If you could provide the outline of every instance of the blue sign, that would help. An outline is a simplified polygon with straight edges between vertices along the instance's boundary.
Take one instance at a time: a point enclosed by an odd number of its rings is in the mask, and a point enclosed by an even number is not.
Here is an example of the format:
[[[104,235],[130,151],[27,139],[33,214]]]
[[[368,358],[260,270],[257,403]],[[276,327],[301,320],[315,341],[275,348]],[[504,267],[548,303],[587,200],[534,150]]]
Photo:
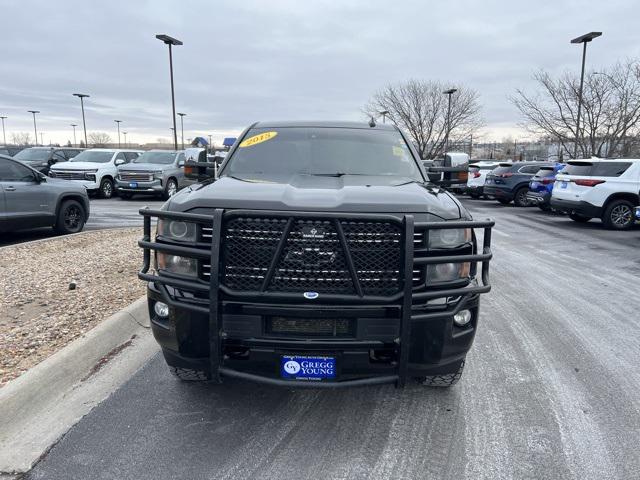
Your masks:
[[[233,145],[237,139],[236,137],[228,137],[223,139],[223,146],[229,147],[233,146]]]
[[[327,356],[310,356],[288,355],[281,356],[281,364],[280,369],[282,378],[294,380],[315,381],[320,381],[326,379],[334,379],[336,376],[336,358]]]

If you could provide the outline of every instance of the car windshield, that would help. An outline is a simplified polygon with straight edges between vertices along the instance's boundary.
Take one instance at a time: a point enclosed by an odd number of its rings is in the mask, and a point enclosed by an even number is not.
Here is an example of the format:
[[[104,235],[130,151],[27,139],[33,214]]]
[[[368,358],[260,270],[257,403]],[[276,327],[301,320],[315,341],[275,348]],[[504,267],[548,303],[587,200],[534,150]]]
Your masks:
[[[24,149],[15,155],[14,158],[24,162],[43,161],[47,161],[52,151],[48,149]]]
[[[176,152],[146,152],[141,155],[131,162],[139,164],[143,163],[156,164],[172,164],[176,157]]]
[[[106,163],[110,161],[113,156],[114,152],[112,151],[94,151],[88,150],[82,152],[73,158],[68,161],[73,162],[81,162],[102,163]]]
[[[590,175],[593,167],[593,163],[589,162],[570,162],[558,173],[569,175],[586,176]]]
[[[423,178],[412,154],[401,134],[397,131],[349,128],[287,127],[285,128],[259,128],[250,130],[236,150],[223,174],[242,177],[251,174],[300,174],[326,176],[359,175],[373,175],[400,176],[422,182]]]

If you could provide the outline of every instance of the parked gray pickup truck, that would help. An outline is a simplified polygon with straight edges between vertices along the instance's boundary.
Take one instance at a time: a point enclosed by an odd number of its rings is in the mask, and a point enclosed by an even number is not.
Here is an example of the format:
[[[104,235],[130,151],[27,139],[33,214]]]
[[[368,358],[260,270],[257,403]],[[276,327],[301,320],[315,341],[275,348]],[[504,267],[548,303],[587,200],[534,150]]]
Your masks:
[[[130,163],[119,166],[116,181],[116,188],[120,197],[127,200],[134,194],[149,194],[162,196],[165,200],[169,198],[182,188],[195,182],[185,177],[184,170],[185,155],[183,151],[151,150],[144,153]]]

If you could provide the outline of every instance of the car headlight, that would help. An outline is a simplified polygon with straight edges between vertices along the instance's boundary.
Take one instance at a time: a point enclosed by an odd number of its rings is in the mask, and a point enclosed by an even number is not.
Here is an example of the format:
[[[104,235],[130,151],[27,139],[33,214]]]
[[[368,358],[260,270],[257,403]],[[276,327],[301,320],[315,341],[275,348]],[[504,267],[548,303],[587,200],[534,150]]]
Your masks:
[[[183,242],[196,242],[196,224],[182,221],[160,219],[158,222],[157,234],[165,238]]]
[[[470,273],[470,262],[465,262],[463,263],[445,263],[428,265],[427,270],[427,283],[435,283],[448,282],[468,278]]]
[[[162,171],[155,171],[151,172],[154,179],[162,179],[163,173]]]
[[[162,252],[156,252],[156,262],[157,270],[183,275],[193,276],[197,276],[197,260],[193,258],[179,256]]]
[[[471,241],[472,235],[470,228],[458,229],[441,229],[435,228],[429,231],[429,249],[443,249],[458,248]]]

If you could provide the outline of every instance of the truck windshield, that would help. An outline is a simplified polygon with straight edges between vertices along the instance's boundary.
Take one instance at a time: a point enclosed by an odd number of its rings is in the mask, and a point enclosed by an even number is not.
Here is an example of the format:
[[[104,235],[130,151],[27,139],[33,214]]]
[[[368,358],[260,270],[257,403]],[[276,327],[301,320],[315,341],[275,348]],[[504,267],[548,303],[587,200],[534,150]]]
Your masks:
[[[33,149],[29,148],[21,151],[14,156],[17,160],[28,162],[41,161],[47,161],[51,153],[51,149]]]
[[[106,163],[110,161],[113,156],[114,152],[112,151],[94,151],[88,150],[82,152],[73,158],[68,161],[73,162],[83,162],[102,163]]]
[[[297,127],[259,128],[249,131],[234,153],[223,175],[243,176],[249,174],[297,174],[339,176],[346,175],[399,176],[422,182],[423,178],[410,150],[400,133],[396,131],[348,128]]]
[[[131,162],[139,164],[143,163],[156,164],[172,164],[176,157],[176,152],[146,152],[141,155]]]

